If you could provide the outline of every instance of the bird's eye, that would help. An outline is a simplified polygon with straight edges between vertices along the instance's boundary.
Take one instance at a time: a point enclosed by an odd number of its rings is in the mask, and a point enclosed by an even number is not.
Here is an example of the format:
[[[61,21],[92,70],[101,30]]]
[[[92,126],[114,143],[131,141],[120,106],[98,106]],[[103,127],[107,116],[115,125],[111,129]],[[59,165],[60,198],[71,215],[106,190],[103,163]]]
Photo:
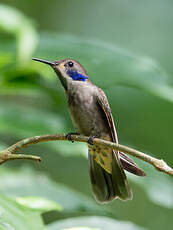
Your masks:
[[[69,67],[73,67],[74,63],[73,65],[73,62],[69,61],[68,64]]]

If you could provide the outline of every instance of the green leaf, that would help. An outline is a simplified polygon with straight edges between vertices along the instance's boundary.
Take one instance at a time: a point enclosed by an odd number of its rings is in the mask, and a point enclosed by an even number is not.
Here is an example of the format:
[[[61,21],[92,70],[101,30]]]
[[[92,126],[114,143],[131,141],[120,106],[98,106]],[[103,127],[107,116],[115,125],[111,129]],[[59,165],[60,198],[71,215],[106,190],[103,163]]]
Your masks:
[[[12,106],[2,103],[0,107],[0,132],[6,133],[17,134],[17,136],[21,138],[24,137],[28,136],[27,137],[38,134],[55,133],[64,131],[66,127],[64,119],[57,114],[49,112],[50,111],[42,111],[41,109],[27,106],[13,105]]]
[[[81,227],[74,227],[76,228],[71,228],[61,229],[64,230],[101,230],[97,228],[95,228]]]
[[[139,180],[139,178],[129,175],[133,182],[142,187],[145,191],[149,199],[155,204],[169,209],[173,209],[173,182],[172,178],[169,177],[160,172],[156,171],[153,167],[149,166],[147,166],[146,168],[145,166],[147,173],[147,177],[144,179]]]
[[[8,64],[12,61],[12,55],[6,52],[2,53],[0,53],[0,71],[1,69],[1,68]]]
[[[1,194],[0,195],[0,229],[3,230],[16,230],[14,229],[21,230],[43,230],[44,228],[44,226],[41,218],[40,215],[35,212],[33,212],[27,208],[26,208],[22,205],[20,205],[11,198],[8,197]]]
[[[82,39],[84,38],[76,37],[71,35],[55,34],[42,33],[41,38],[37,52],[37,56],[47,59],[57,59],[62,57],[66,58],[70,57],[79,60],[85,67],[89,71],[88,73],[90,78],[97,84],[104,88],[111,87],[117,85],[122,85],[140,89],[153,95],[158,96],[167,100],[173,102],[173,90],[169,83],[170,78],[160,66],[152,59],[147,57],[143,57],[135,55],[121,48],[111,44],[96,40]],[[47,57],[43,56],[43,52],[47,54]],[[38,65],[38,71],[41,64]]]
[[[81,228],[82,230],[87,229],[91,229],[95,228],[99,230],[116,230],[114,229],[123,230],[144,230],[144,228],[138,226],[130,222],[121,221],[117,221],[113,219],[107,217],[101,216],[94,216],[90,217],[86,217],[68,218],[68,219],[55,222],[47,226],[49,230],[63,230],[68,229],[68,230],[72,229],[76,229]]]
[[[62,184],[53,182],[52,180],[42,173],[39,173],[26,167],[19,170],[12,170],[8,169],[8,170],[4,167],[0,167],[0,174],[1,186],[0,190],[2,193],[17,197],[24,197],[24,201],[26,197],[39,197],[47,200],[51,200],[59,205],[56,207],[61,207],[64,212],[72,212],[76,211],[85,212],[90,212],[97,211],[101,213],[106,212],[99,206],[94,202],[93,202],[88,198],[80,193]],[[46,207],[49,205],[51,210],[52,208],[50,203],[46,203]],[[35,205],[31,204],[31,208]],[[43,204],[43,208],[44,206],[45,204]]]
[[[3,142],[0,141],[0,151],[5,150],[3,149],[7,148],[7,144],[6,146]]]
[[[36,197],[18,197],[15,199],[17,203],[21,204],[22,206],[38,212],[42,213],[53,210],[61,211],[62,209],[62,207],[58,204],[50,200],[44,199],[46,198]]]
[[[36,135],[47,134],[62,133],[67,132],[66,123],[64,117],[55,112],[52,112],[48,110],[46,111],[40,110],[42,109],[34,106],[30,107],[26,105],[20,105],[14,104],[16,106],[0,102],[0,133],[8,135],[14,135],[18,138],[22,138]],[[86,157],[87,149],[86,145],[81,143],[75,144],[70,143],[66,141],[59,141],[55,142],[50,142],[46,144],[49,148],[63,155],[68,156],[76,155],[77,156],[81,155]],[[0,148],[3,149],[3,146]]]
[[[10,7],[6,5],[0,4],[0,30],[2,30],[13,35],[17,38],[17,48],[18,58],[20,62],[20,63],[24,63],[30,59],[32,54],[36,47],[38,38],[37,32],[36,32],[32,23],[25,15],[18,10],[14,8]]]

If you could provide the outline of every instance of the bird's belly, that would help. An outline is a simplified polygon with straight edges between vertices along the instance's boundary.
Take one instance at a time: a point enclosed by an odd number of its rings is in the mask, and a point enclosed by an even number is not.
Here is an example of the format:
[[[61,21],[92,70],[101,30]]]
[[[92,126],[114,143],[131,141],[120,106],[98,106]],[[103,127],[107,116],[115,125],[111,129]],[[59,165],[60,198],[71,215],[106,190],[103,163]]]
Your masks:
[[[94,102],[94,97],[90,96],[85,97],[85,94],[81,95],[79,94],[69,98],[72,99],[69,104],[69,109],[72,120],[74,125],[79,133],[88,136],[95,136],[100,138],[103,139],[111,141],[111,135],[110,130],[106,116],[100,105],[95,100]],[[91,146],[92,145],[88,145],[89,151],[91,155],[93,155],[96,162],[109,173],[111,173],[112,169],[112,150],[108,148],[95,145]]]
[[[91,136],[104,137],[104,136],[109,134],[109,130],[107,126],[107,121],[105,116],[99,105],[95,103],[91,100],[88,100],[84,101],[83,99],[82,103],[78,103],[77,105],[71,105],[70,108],[70,114],[75,127],[76,127],[79,132],[80,133],[87,136]]]
[[[102,114],[100,110],[96,107],[90,104],[90,108],[83,107],[79,106],[76,108],[70,109],[71,116],[74,124],[78,131],[82,134],[88,136],[94,136],[107,140],[111,141],[111,139],[109,131],[105,123],[107,122],[103,116],[102,118]],[[93,155],[96,162],[101,165],[101,167],[105,169],[108,173],[111,173],[112,169],[112,150],[106,147],[102,147],[97,145],[88,145],[89,151],[91,155]]]

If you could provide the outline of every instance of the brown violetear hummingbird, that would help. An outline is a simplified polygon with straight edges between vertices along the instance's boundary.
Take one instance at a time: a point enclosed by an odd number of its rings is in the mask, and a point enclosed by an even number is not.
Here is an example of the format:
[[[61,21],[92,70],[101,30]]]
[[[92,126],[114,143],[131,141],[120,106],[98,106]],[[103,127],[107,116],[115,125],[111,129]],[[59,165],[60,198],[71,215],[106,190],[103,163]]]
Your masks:
[[[85,70],[79,62],[71,59],[66,59],[55,61],[48,61],[36,58],[32,59],[49,65],[53,68],[60,80],[65,90],[67,98],[70,113],[73,123],[79,134],[81,134],[92,137],[98,137],[98,138],[118,143],[117,134],[115,128],[113,119],[107,98],[104,92],[90,81]],[[97,145],[92,145],[88,143],[89,153],[89,167],[92,189],[96,200],[102,203],[105,203],[117,198],[124,200],[132,199],[132,193],[125,174],[124,169],[139,176],[145,176],[145,173],[128,157],[124,154],[115,150],[110,149],[110,148]]]

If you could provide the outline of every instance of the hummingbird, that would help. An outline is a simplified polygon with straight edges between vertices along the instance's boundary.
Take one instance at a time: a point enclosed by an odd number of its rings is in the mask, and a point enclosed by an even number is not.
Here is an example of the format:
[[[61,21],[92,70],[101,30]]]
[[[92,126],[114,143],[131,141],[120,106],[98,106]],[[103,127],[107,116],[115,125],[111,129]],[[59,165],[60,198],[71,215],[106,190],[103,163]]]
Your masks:
[[[94,137],[113,142],[118,143],[118,140],[113,118],[107,98],[103,90],[92,83],[88,78],[87,72],[79,62],[72,59],[65,59],[53,61],[49,61],[37,58],[33,58],[34,61],[38,61],[51,66],[57,75],[65,91],[70,115],[75,128],[78,134],[89,136],[88,148],[89,168],[90,179],[93,192],[95,199],[100,203],[106,203],[118,198],[122,200],[131,200],[133,195],[125,173],[124,169],[138,176],[145,176],[144,171],[139,168],[132,160],[123,153],[109,148],[93,144],[93,139]]]

